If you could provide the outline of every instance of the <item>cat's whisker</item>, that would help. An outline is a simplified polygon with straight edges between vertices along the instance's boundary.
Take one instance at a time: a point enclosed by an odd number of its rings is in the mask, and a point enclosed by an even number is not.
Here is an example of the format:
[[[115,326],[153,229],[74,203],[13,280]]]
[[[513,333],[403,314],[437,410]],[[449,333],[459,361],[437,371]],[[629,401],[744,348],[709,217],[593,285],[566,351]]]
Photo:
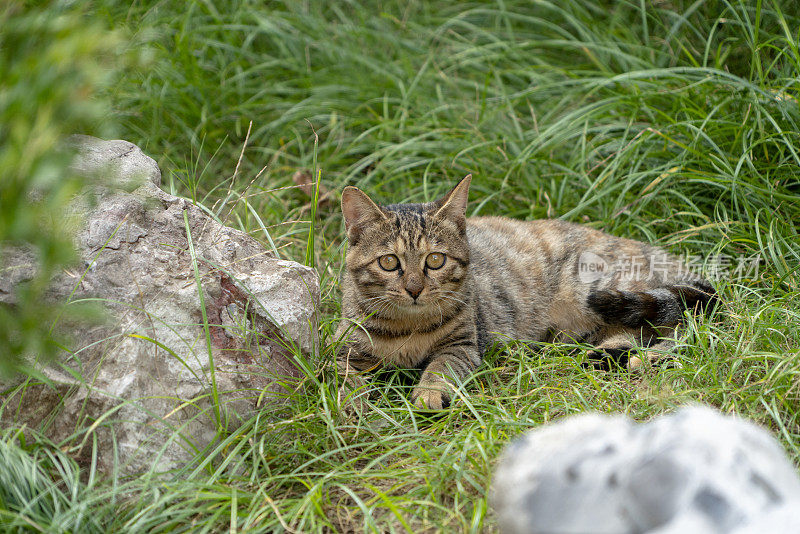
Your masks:
[[[360,301],[364,309],[371,312],[372,315],[381,316],[388,308],[394,304],[384,294],[379,296],[373,297],[366,299]]]
[[[463,300],[450,295],[440,295],[440,299],[448,302],[457,304],[458,305],[466,307],[467,303]]]
[[[439,310],[440,316],[440,323],[441,325],[444,321],[444,313],[441,304],[438,302],[436,303]]]
[[[390,300],[386,298],[380,307],[376,312],[376,315],[383,316],[384,312],[388,310],[389,310],[395,306],[395,303]]]
[[[448,292],[449,293],[441,293],[437,296],[439,296],[443,299],[450,300],[454,301],[466,306],[467,304],[465,301]]]

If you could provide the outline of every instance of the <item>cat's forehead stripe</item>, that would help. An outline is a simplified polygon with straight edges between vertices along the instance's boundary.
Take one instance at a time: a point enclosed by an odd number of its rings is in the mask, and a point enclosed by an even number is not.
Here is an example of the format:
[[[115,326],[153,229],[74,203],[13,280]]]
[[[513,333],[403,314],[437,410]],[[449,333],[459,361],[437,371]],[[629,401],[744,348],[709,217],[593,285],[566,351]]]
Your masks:
[[[399,252],[404,252],[408,250],[423,247],[427,228],[427,216],[428,206],[424,204],[398,204],[383,207],[384,211],[388,211],[394,215],[393,225],[394,229],[395,244]]]
[[[427,209],[427,205],[423,204],[394,204],[390,205],[383,206],[383,210],[393,212],[398,214],[407,215],[414,214],[419,216],[423,214]]]

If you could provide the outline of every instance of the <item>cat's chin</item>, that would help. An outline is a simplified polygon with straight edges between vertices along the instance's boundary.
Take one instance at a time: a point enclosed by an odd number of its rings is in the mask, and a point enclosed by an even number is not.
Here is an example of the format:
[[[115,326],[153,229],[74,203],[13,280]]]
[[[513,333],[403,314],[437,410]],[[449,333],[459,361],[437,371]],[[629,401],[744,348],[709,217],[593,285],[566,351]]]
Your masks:
[[[397,304],[398,309],[405,313],[412,314],[418,314],[424,312],[429,308],[425,304],[409,302],[402,302]]]
[[[398,312],[399,318],[418,318],[436,315],[437,316],[441,315],[438,309],[434,304],[426,303],[420,303],[405,302],[397,304],[396,312]]]

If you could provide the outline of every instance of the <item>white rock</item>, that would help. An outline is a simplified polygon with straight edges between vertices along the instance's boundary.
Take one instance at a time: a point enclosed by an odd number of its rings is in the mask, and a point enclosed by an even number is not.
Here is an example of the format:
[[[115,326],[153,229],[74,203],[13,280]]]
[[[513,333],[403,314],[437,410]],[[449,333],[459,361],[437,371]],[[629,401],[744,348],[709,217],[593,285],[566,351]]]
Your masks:
[[[741,419],[723,416],[708,408],[690,407],[644,424],[636,424],[625,418],[592,414],[577,416],[532,431],[509,446],[493,478],[492,502],[504,534],[539,533],[651,533],[656,534],[790,532],[800,532],[800,480],[779,444],[766,430]]]
[[[134,145],[123,141],[103,141],[83,137],[76,169],[101,175],[104,182],[74,204],[82,219],[76,226],[75,242],[82,264],[65,272],[51,283],[49,298],[59,301],[99,298],[108,318],[104,324],[69,324],[71,341],[62,359],[65,369],[53,364],[42,369],[53,385],[10,389],[0,399],[19,410],[6,409],[1,415],[4,423],[40,428],[55,442],[97,424],[100,469],[110,472],[118,455],[122,472],[139,472],[152,468],[161,471],[177,467],[213,442],[217,427],[211,404],[211,359],[212,355],[223,426],[230,430],[269,401],[274,406],[302,374],[290,348],[296,346],[308,361],[318,356],[317,317],[319,282],[314,269],[275,258],[246,233],[216,223],[192,203],[159,190],[159,168]],[[16,286],[34,276],[36,262],[32,252],[18,248],[4,250],[4,264],[0,270],[0,301],[14,305]],[[209,353],[184,217],[188,218],[205,300],[211,349]],[[90,459],[92,439],[80,454]]]

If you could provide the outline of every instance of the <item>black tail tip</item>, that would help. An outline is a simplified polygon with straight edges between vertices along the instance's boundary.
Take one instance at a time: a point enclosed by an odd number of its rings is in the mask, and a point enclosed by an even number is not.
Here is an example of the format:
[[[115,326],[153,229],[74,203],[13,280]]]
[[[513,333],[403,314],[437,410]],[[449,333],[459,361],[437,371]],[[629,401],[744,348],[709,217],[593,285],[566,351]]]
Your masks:
[[[649,321],[654,321],[658,317],[659,305],[658,299],[644,292],[631,292],[615,290],[597,290],[589,294],[587,298],[587,306],[596,313],[607,323],[633,327],[638,327]]]

